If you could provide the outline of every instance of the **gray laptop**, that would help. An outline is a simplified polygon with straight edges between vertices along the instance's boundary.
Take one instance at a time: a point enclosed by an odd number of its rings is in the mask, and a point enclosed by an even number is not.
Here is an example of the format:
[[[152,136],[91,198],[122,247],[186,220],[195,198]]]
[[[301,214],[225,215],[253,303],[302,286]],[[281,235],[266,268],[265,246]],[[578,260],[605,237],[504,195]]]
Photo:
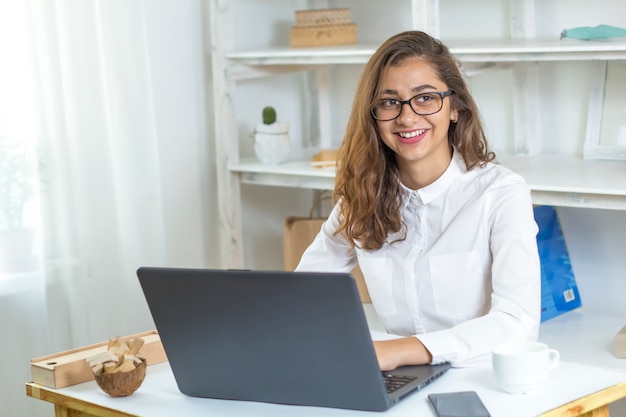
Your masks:
[[[137,272],[146,299],[180,391],[188,396],[377,411],[386,410],[406,395],[430,383],[449,369],[449,364],[404,367],[392,372],[380,372],[365,316],[354,279],[348,273],[322,273],[141,267]]]

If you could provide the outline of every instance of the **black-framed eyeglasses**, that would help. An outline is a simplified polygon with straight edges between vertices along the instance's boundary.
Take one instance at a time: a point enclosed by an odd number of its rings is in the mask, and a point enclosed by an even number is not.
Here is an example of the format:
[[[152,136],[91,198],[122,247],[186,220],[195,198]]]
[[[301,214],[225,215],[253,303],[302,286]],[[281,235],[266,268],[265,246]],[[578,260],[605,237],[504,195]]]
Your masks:
[[[443,106],[443,99],[453,94],[455,91],[449,90],[445,92],[431,92],[419,94],[407,100],[401,100],[394,98],[385,98],[378,101],[371,110],[371,114],[373,118],[379,121],[388,121],[393,120],[399,117],[405,104],[408,104],[414,113],[424,116],[434,114],[440,111]]]

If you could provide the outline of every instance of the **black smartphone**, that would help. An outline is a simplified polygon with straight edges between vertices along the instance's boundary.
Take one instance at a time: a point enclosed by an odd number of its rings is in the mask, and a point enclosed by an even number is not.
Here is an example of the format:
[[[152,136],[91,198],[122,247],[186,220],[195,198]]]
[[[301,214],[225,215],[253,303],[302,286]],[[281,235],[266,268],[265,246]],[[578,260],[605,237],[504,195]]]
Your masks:
[[[460,392],[434,393],[427,396],[438,417],[490,417],[490,414],[483,402],[475,391],[462,391]]]

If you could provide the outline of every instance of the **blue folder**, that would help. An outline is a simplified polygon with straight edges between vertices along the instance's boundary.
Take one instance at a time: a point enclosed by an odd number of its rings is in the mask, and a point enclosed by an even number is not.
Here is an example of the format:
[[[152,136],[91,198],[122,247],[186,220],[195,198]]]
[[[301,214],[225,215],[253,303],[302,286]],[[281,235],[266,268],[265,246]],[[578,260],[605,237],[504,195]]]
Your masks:
[[[565,240],[562,231],[557,212],[553,206],[535,206],[534,211],[535,219],[539,227],[537,238],[541,267],[542,294],[541,311],[541,318],[542,322],[577,308],[582,305]]]

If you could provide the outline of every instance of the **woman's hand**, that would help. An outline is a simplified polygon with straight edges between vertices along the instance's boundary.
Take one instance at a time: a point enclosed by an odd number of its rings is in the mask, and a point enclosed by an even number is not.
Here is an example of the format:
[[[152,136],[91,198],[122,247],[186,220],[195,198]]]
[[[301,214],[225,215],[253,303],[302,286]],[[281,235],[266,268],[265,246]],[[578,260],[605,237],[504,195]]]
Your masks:
[[[408,337],[403,338],[379,341],[374,341],[374,346],[381,371],[388,371],[404,365],[417,365],[430,363],[432,360],[432,355],[421,342],[415,337]]]

